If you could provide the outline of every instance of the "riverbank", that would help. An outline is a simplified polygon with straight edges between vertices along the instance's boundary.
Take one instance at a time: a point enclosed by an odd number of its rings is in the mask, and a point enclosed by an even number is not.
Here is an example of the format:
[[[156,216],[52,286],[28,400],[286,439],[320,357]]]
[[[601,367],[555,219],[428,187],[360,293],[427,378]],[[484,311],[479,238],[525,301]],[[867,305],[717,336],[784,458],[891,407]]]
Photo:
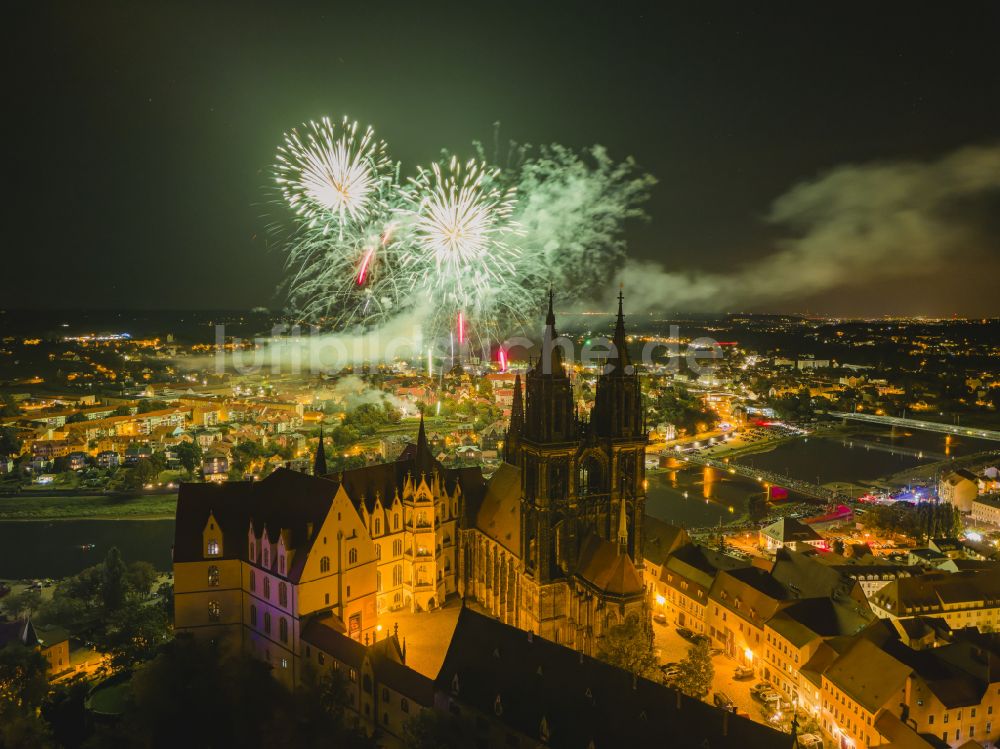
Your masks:
[[[19,495],[0,498],[0,521],[81,520],[154,520],[173,519],[175,515],[177,493],[130,497],[111,496],[103,495],[57,496],[43,496]]]

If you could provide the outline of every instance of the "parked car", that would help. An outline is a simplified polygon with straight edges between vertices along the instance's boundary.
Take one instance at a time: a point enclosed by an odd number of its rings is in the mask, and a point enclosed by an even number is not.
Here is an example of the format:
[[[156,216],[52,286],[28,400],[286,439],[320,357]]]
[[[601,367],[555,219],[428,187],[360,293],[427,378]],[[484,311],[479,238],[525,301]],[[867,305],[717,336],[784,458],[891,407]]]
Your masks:
[[[745,680],[754,678],[755,674],[753,668],[748,666],[740,666],[742,667],[737,667],[734,673],[734,679],[739,680]]]
[[[730,711],[735,712],[736,706],[732,699],[722,692],[715,692],[713,695],[713,702],[716,706]]]
[[[809,733],[805,733],[798,736],[798,745],[800,749],[824,749],[824,744],[822,738],[815,734]]]
[[[762,681],[755,684],[750,688],[750,692],[753,697],[758,698],[759,694],[763,692],[771,690],[770,684]]]
[[[685,627],[677,627],[676,632],[682,637],[690,641],[693,640],[695,633],[691,630]]]
[[[666,625],[668,621],[666,616],[663,612],[659,612],[654,614],[652,618],[655,623],[662,625]]]
[[[694,634],[690,639],[692,643],[696,644],[709,643],[710,639],[707,635],[703,634]]]
[[[659,666],[659,667],[664,678],[669,681],[675,679],[680,676],[681,670],[678,663],[667,663]]]

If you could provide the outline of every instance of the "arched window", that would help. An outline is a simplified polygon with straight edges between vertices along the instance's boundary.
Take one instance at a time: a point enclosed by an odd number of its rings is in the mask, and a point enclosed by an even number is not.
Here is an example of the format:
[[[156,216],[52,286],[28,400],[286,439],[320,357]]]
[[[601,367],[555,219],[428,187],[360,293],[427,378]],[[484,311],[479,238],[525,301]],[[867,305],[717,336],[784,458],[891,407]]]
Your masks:
[[[263,594],[266,599],[269,599],[270,595],[270,580],[267,576],[263,580]]]
[[[381,519],[377,517],[374,521],[374,535],[381,535]]]
[[[322,557],[320,561],[320,572],[323,573],[329,572],[330,568],[330,561],[329,557]]]
[[[250,625],[255,627],[257,624],[257,609],[255,605],[251,605],[249,610],[250,620]]]
[[[601,493],[603,486],[603,472],[601,463],[597,458],[592,455],[586,458],[580,465],[578,476],[578,491],[581,495],[584,494]]]
[[[393,585],[396,586],[400,585],[402,582],[402,568],[399,564],[393,567]]]
[[[382,592],[382,579],[381,572],[376,572],[376,582],[377,592]]]
[[[403,541],[398,539],[393,541],[393,556],[401,556],[403,548]]]
[[[280,582],[278,588],[279,605],[283,606],[287,606],[288,601],[287,588],[286,584],[284,582]]]
[[[220,571],[218,567],[212,564],[208,569],[208,586],[214,587],[219,586],[220,582]]]
[[[250,570],[249,585],[250,592],[256,592],[256,577],[255,572],[252,570]]]
[[[263,567],[269,567],[270,563],[270,557],[269,548],[266,546],[264,546],[262,551]]]
[[[271,617],[270,612],[264,612],[264,630],[266,634],[270,634],[271,630]]]
[[[399,514],[397,513],[393,513],[393,530],[398,530],[399,528]]]
[[[348,553],[348,564],[357,564],[357,549],[352,547]]]
[[[282,617],[279,621],[279,638],[283,643],[287,643],[288,639],[288,624],[287,619]]]
[[[376,559],[381,559],[381,545],[377,543],[376,543],[375,547],[376,551]]]
[[[249,544],[249,562],[255,562],[256,552],[256,545],[252,537]]]
[[[208,603],[208,613],[210,621],[219,621],[221,617],[221,605],[219,601],[213,600]]]
[[[215,539],[209,539],[206,545],[206,556],[218,556],[220,553],[220,547],[218,541]]]
[[[279,574],[285,574],[285,556],[280,554],[278,560]]]

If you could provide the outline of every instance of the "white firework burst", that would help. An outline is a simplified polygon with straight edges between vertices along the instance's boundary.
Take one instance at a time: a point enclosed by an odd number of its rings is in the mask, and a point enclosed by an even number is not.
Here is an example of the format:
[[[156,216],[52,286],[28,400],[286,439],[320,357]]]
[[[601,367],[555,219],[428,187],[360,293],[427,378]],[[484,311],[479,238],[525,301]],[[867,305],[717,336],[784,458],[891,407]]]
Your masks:
[[[394,166],[386,153],[385,143],[377,139],[371,127],[366,128],[360,136],[357,122],[351,122],[345,117],[338,129],[328,117],[304,126],[301,134],[297,129],[286,134],[284,145],[279,149],[276,167],[276,181],[287,204],[313,227],[318,226],[325,232],[335,228],[341,236],[350,225],[360,226],[378,213],[394,183]]]

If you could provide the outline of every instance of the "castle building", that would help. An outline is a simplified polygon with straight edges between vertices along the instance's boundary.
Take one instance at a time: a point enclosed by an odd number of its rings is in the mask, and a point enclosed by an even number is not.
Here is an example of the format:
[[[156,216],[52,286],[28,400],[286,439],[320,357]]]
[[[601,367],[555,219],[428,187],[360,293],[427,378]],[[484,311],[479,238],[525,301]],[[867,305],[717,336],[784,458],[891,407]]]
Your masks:
[[[478,468],[445,469],[432,457],[422,420],[416,444],[409,446],[395,462],[314,477],[281,467],[263,481],[182,485],[178,499],[174,548],[175,628],[215,638],[234,634],[249,650],[273,665],[278,676],[293,684],[298,677],[302,652],[301,633],[311,618],[324,617],[356,641],[374,640],[379,613],[394,609],[431,610],[457,591],[458,512],[465,487],[482,494],[483,480]],[[315,466],[321,470],[326,459],[320,447]]]
[[[628,357],[621,300],[613,340],[617,353],[603,369],[590,419],[582,420],[574,410],[572,385],[558,346],[550,295],[545,352],[526,374],[526,397],[517,378],[503,466],[485,484],[479,468],[444,468],[432,455],[422,418],[417,438],[395,461],[332,474],[327,472],[322,437],[312,476],[281,467],[263,481],[182,485],[178,499],[174,548],[175,628],[212,637],[235,636],[290,684],[297,682],[305,649],[301,635],[317,617],[356,642],[374,641],[380,613],[398,609],[431,611],[456,594],[475,600],[501,621],[590,654],[608,628],[634,614],[646,616],[643,578],[644,456],[646,438],[638,376]]]
[[[515,379],[511,420],[504,444],[504,462],[492,477],[481,500],[467,492],[461,534],[462,594],[477,601],[500,620],[589,654],[595,652],[597,640],[611,627],[633,614],[646,617],[642,549],[645,496],[645,447],[647,443],[638,375],[628,355],[621,295],[613,339],[614,349],[598,380],[594,407],[588,420],[583,420],[574,410],[573,389],[558,341],[551,292],[542,354],[526,374],[523,399],[520,376]]]

